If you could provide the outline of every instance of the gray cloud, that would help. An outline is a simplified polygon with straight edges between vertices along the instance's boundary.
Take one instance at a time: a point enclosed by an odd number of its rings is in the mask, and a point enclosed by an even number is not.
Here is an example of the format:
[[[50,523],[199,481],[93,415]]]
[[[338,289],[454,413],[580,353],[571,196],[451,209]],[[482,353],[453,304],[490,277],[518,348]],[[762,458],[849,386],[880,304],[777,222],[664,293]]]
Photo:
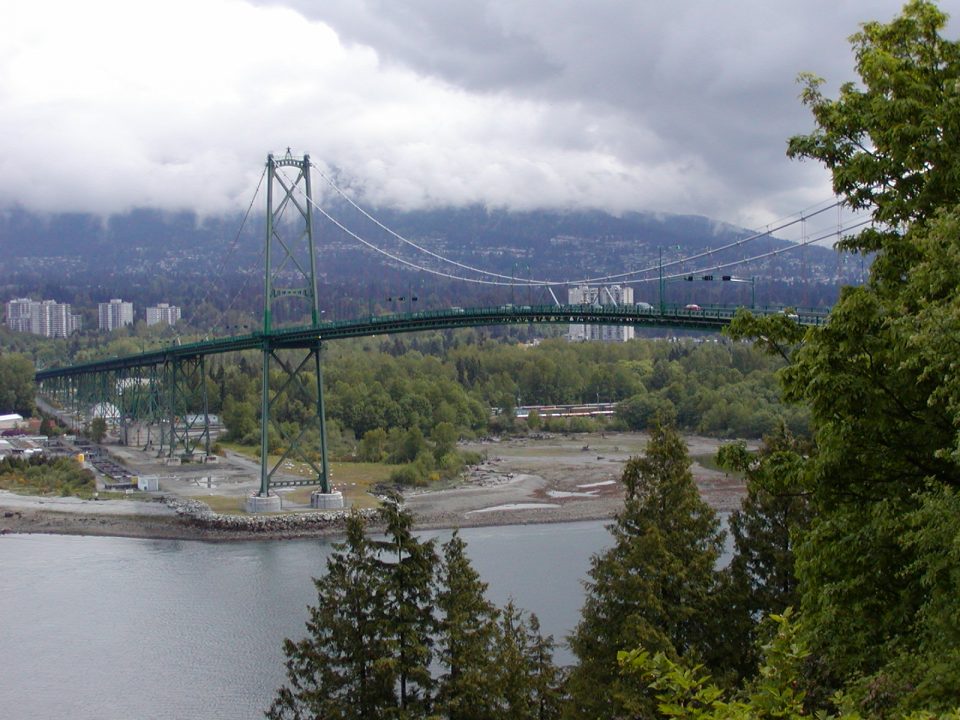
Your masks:
[[[543,128],[551,141],[566,148],[603,148],[625,163],[650,169],[671,162],[703,174],[676,188],[679,206],[684,198],[706,211],[732,218],[769,198],[769,216],[801,209],[803,203],[819,201],[829,192],[825,174],[815,167],[791,163],[785,159],[786,138],[811,129],[810,117],[798,100],[797,74],[809,70],[827,77],[832,88],[854,77],[848,38],[864,20],[888,20],[902,8],[900,0],[837,1],[833,0],[746,0],[734,3],[693,0],[673,4],[616,0],[553,0],[549,2],[410,0],[400,3],[387,0],[278,0],[332,26],[344,40],[375,48],[385,60],[470,90],[577,107],[577,113],[565,111],[555,127]],[[791,207],[775,199],[782,194],[790,194]],[[706,195],[727,187],[712,199]]]
[[[830,189],[823,169],[785,159],[786,138],[812,126],[798,99],[797,72],[809,70],[828,78],[828,89],[854,77],[848,37],[865,19],[889,20],[901,7],[900,0],[745,0],[735,3],[694,0],[673,4],[618,0],[471,0],[254,0],[170,0],[155,7],[115,0],[89,0],[81,9],[68,0],[4,4],[0,22],[15,30],[0,48],[0,206],[113,211],[140,204],[215,212],[246,206],[267,152],[291,146],[333,171],[368,203],[406,207],[474,203],[503,207],[573,207],[694,213],[756,227],[825,199]],[[960,8],[960,0],[941,3],[947,12]]]

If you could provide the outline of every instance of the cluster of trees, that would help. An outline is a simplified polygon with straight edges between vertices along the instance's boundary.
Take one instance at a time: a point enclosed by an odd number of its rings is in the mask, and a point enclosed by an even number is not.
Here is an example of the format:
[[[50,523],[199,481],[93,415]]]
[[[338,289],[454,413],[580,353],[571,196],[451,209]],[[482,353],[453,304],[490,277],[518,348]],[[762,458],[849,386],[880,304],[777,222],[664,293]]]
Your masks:
[[[370,541],[358,516],[350,518],[346,540],[328,562],[327,575],[317,580],[318,603],[311,608],[305,639],[285,642],[287,684],[278,691],[268,718],[545,718],[653,717],[658,697],[641,673],[623,671],[618,663],[622,651],[641,647],[674,663],[704,664],[720,676],[725,687],[755,675],[761,658],[754,650],[756,614],[788,607],[796,598],[795,586],[781,581],[790,572],[789,521],[773,496],[757,496],[733,522],[738,560],[723,570],[716,566],[724,544],[719,518],[697,493],[685,444],[675,427],[656,424],[644,456],[630,459],[623,471],[626,503],[612,525],[613,547],[592,559],[581,621],[568,641],[578,661],[572,668],[558,668],[552,663],[553,640],[541,636],[535,615],[526,619],[512,604],[498,611],[483,598],[485,588],[465,557],[463,541],[455,534],[438,558],[432,542],[419,542],[411,533],[411,517],[393,500],[382,509],[386,539]],[[740,446],[731,447],[732,465],[747,452]],[[766,532],[752,535],[745,529],[760,527]],[[781,444],[796,442],[784,434]]]
[[[517,402],[546,403],[619,402],[617,416],[607,423],[611,428],[645,430],[658,413],[682,428],[712,435],[756,437],[784,422],[799,433],[807,428],[806,412],[780,404],[775,374],[784,361],[767,356],[747,342],[635,341],[616,345],[571,344],[563,340],[548,340],[532,346],[491,341],[476,331],[330,343],[324,350],[324,385],[329,453],[335,459],[402,464],[394,479],[401,484],[420,484],[458,474],[465,465],[478,460],[457,448],[457,441],[488,433],[521,432],[539,429],[567,432],[596,430],[596,422],[585,418],[516,420],[514,412]],[[260,448],[261,355],[249,352],[211,359],[205,383],[210,412],[220,415],[227,430],[226,440]],[[317,378],[311,371],[302,371],[294,391],[278,394],[280,387],[292,387],[281,370],[271,376],[273,399],[267,445],[272,453],[283,450],[284,437],[300,437],[300,447],[320,448],[314,394]],[[490,408],[503,408],[492,417]]]
[[[821,161],[832,173],[834,189],[852,207],[872,213],[875,225],[842,243],[846,249],[875,256],[867,283],[844,289],[826,327],[798,334],[747,316],[734,326],[734,335],[760,337],[771,351],[785,353],[790,360],[781,377],[786,399],[809,406],[815,431],[813,448],[773,452],[757,460],[766,488],[782,496],[803,496],[809,504],[809,523],[794,532],[795,576],[801,614],[796,635],[810,653],[798,679],[813,706],[840,689],[867,715],[883,717],[918,709],[940,712],[955,707],[960,690],[960,635],[956,599],[960,593],[960,501],[960,377],[955,355],[960,323],[960,145],[960,43],[942,37],[947,18],[932,1],[912,0],[891,23],[866,23],[852,39],[860,82],[844,84],[836,100],[823,96],[821,79],[804,75],[804,102],[812,109],[816,130],[790,140],[789,155]]]
[[[385,531],[384,539],[372,540],[360,515],[354,513],[348,520],[346,538],[327,562],[327,575],[315,581],[319,600],[310,610],[307,637],[299,641],[285,640],[287,682],[277,693],[266,716],[273,719],[334,718],[365,720],[393,717],[410,718],[545,719],[558,717],[562,677],[552,661],[553,639],[542,635],[535,615],[526,616],[511,603],[499,610],[485,598],[486,587],[470,564],[464,541],[456,534],[438,551],[434,540],[422,542],[412,534],[412,518],[394,499],[385,503],[380,512]]]
[[[49,459],[42,455],[33,455],[28,458],[9,456],[0,459],[0,488],[37,495],[90,496],[95,490],[95,479],[92,472],[85,469],[72,458],[63,458]]]
[[[806,427],[805,411],[781,405],[775,375],[782,363],[757,351],[751,344],[724,342],[706,338],[665,341],[643,340],[614,344],[573,344],[559,340],[546,340],[534,348],[508,345],[487,346],[466,344],[448,351],[445,360],[455,368],[457,381],[491,406],[510,410],[517,404],[570,404],[596,402],[618,402],[617,418],[622,429],[646,429],[657,414],[669,417],[682,429],[723,437],[758,437],[775,428],[781,419],[800,432]]]
[[[784,421],[797,433],[806,431],[809,422],[805,410],[781,404],[775,373],[784,361],[765,355],[750,343],[641,340],[620,344],[572,344],[562,340],[546,340],[535,347],[484,340],[482,335],[472,331],[417,338],[331,343],[324,354],[324,386],[332,446],[351,456],[357,453],[356,443],[372,432],[418,429],[426,438],[433,438],[441,427],[452,426],[459,437],[473,437],[480,433],[523,429],[513,416],[517,404],[572,404],[601,401],[619,403],[615,426],[624,429],[646,429],[657,414],[668,417],[682,429],[723,437],[759,437]],[[259,359],[251,354],[233,358],[212,369],[208,394],[213,412],[220,412],[233,440],[253,444],[259,439]],[[282,423],[310,413],[304,404],[279,403],[273,412]],[[392,447],[377,454],[383,457],[397,454],[398,443],[388,443]],[[500,416],[490,418],[490,408],[502,409]],[[305,375],[307,386],[316,381],[309,373]]]
[[[29,357],[20,353],[6,352],[0,355],[0,414],[11,413],[17,413],[24,417],[32,416],[35,407],[34,399],[35,389],[33,380],[34,376],[34,365]]]

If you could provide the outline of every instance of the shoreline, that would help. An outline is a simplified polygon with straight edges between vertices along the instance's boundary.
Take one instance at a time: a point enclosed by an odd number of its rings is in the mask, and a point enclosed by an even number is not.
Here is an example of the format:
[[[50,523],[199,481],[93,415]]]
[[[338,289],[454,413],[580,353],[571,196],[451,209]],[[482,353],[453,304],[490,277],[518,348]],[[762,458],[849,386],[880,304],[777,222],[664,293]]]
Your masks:
[[[137,514],[137,507],[130,507],[131,512],[122,512],[122,506],[139,502],[122,500],[86,501],[83,509],[59,510],[40,507],[56,499],[33,496],[16,496],[16,503],[9,501],[12,494],[4,492],[0,496],[0,536],[19,534],[40,534],[125,537],[144,539],[215,542],[276,541],[342,536],[349,510],[257,516],[223,515],[210,512],[179,512],[175,510],[165,513]],[[503,510],[465,516],[454,513],[442,513],[434,515],[415,515],[414,530],[429,530],[539,524],[555,524],[612,519],[613,514],[607,510],[564,512],[562,506],[548,510]],[[361,511],[366,515],[370,529],[379,528],[373,511]]]
[[[427,530],[612,520],[623,505],[624,497],[620,477],[625,460],[643,451],[648,437],[642,433],[596,433],[588,436],[519,438],[477,445],[491,455],[451,487],[404,492],[404,504],[413,516],[415,530]],[[255,469],[248,460],[233,454],[215,470],[203,467],[178,469],[179,475],[160,494],[126,499],[88,500],[72,497],[20,495],[0,489],[0,533],[84,535],[217,542],[342,537],[349,510],[312,510],[300,504],[277,514],[216,513],[202,500],[211,487],[241,502],[244,495],[256,490]],[[692,459],[690,469],[702,497],[717,513],[737,509],[745,492],[742,479],[704,466]],[[110,448],[123,463],[142,472],[158,474],[165,470],[154,458],[130,448]],[[692,456],[712,455],[720,441],[688,435],[685,439]],[[378,529],[375,509],[361,509],[373,531]]]

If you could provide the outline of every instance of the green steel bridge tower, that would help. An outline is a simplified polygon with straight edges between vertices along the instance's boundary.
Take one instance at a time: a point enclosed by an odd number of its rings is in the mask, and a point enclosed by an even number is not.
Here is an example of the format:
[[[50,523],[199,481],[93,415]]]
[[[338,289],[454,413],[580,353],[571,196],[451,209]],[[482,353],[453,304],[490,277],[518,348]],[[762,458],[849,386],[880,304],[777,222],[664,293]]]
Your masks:
[[[331,495],[327,452],[320,337],[315,245],[313,229],[311,176],[309,154],[297,159],[288,151],[281,159],[268,154],[266,170],[267,187],[264,307],[262,342],[261,449],[260,489],[257,498],[251,498],[250,505],[272,507],[276,504],[269,492],[271,487],[298,485],[320,485],[320,492],[315,494],[312,502],[325,506],[343,506]],[[286,346],[281,350],[274,335],[275,321],[282,310],[289,307],[301,314],[291,316],[298,322],[306,310],[311,318],[308,327],[314,330],[316,339],[296,347]],[[303,423],[295,436],[288,435],[280,424],[273,421],[273,408],[283,401],[294,399],[317,409],[310,422]],[[278,469],[292,456],[311,470],[309,476],[298,479],[275,477]],[[272,466],[268,455],[271,428],[283,441],[285,450]],[[319,447],[310,448],[306,438],[319,438]],[[270,379],[279,375],[279,388],[273,391]]]

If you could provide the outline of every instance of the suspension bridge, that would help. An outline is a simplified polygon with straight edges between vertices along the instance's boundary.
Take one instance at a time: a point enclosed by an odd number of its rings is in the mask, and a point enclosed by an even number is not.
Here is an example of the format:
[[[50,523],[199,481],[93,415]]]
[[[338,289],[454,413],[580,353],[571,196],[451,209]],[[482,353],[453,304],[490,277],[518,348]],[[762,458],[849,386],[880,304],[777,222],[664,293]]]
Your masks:
[[[121,425],[146,425],[150,445],[152,428],[157,428],[158,455],[173,459],[211,456],[211,426],[206,387],[206,359],[215,355],[251,350],[262,352],[260,474],[260,490],[247,501],[248,511],[279,510],[279,500],[270,488],[295,485],[318,486],[310,505],[321,508],[341,507],[339,493],[331,492],[327,454],[321,351],[324,341],[419,331],[516,324],[585,324],[718,331],[730,323],[739,307],[666,304],[663,300],[663,283],[683,276],[664,276],[661,266],[659,304],[573,305],[556,302],[549,305],[506,305],[466,308],[454,307],[324,322],[317,300],[317,260],[312,217],[316,209],[362,243],[370,244],[326,214],[313,200],[310,156],[292,157],[289,152],[283,157],[268,156],[266,167],[266,229],[263,326],[259,331],[186,343],[173,342],[163,348],[64,367],[41,369],[34,375],[40,396],[68,417],[83,418],[91,406],[105,402],[117,408]],[[285,399],[295,398],[313,408],[311,422],[303,424],[294,436],[273,420],[272,409]],[[310,320],[298,326],[274,327],[275,310],[292,305]],[[827,310],[791,309],[789,319],[802,325],[821,325],[827,321]],[[473,282],[516,284],[513,279],[447,260],[461,270],[484,274]],[[307,477],[290,478],[277,472],[289,460],[299,460],[311,469]],[[282,439],[285,450],[279,458],[269,458],[268,438],[271,427]],[[782,307],[751,307],[755,315],[785,314]],[[541,280],[526,280],[519,284],[548,286],[557,283]],[[597,281],[625,278],[629,273],[587,279]],[[416,265],[420,269],[451,278],[457,275]],[[403,238],[399,239],[438,259],[445,259]],[[408,260],[383,252],[398,264],[411,265]],[[319,447],[303,438],[320,436]],[[725,266],[716,264],[708,270],[722,270]]]

